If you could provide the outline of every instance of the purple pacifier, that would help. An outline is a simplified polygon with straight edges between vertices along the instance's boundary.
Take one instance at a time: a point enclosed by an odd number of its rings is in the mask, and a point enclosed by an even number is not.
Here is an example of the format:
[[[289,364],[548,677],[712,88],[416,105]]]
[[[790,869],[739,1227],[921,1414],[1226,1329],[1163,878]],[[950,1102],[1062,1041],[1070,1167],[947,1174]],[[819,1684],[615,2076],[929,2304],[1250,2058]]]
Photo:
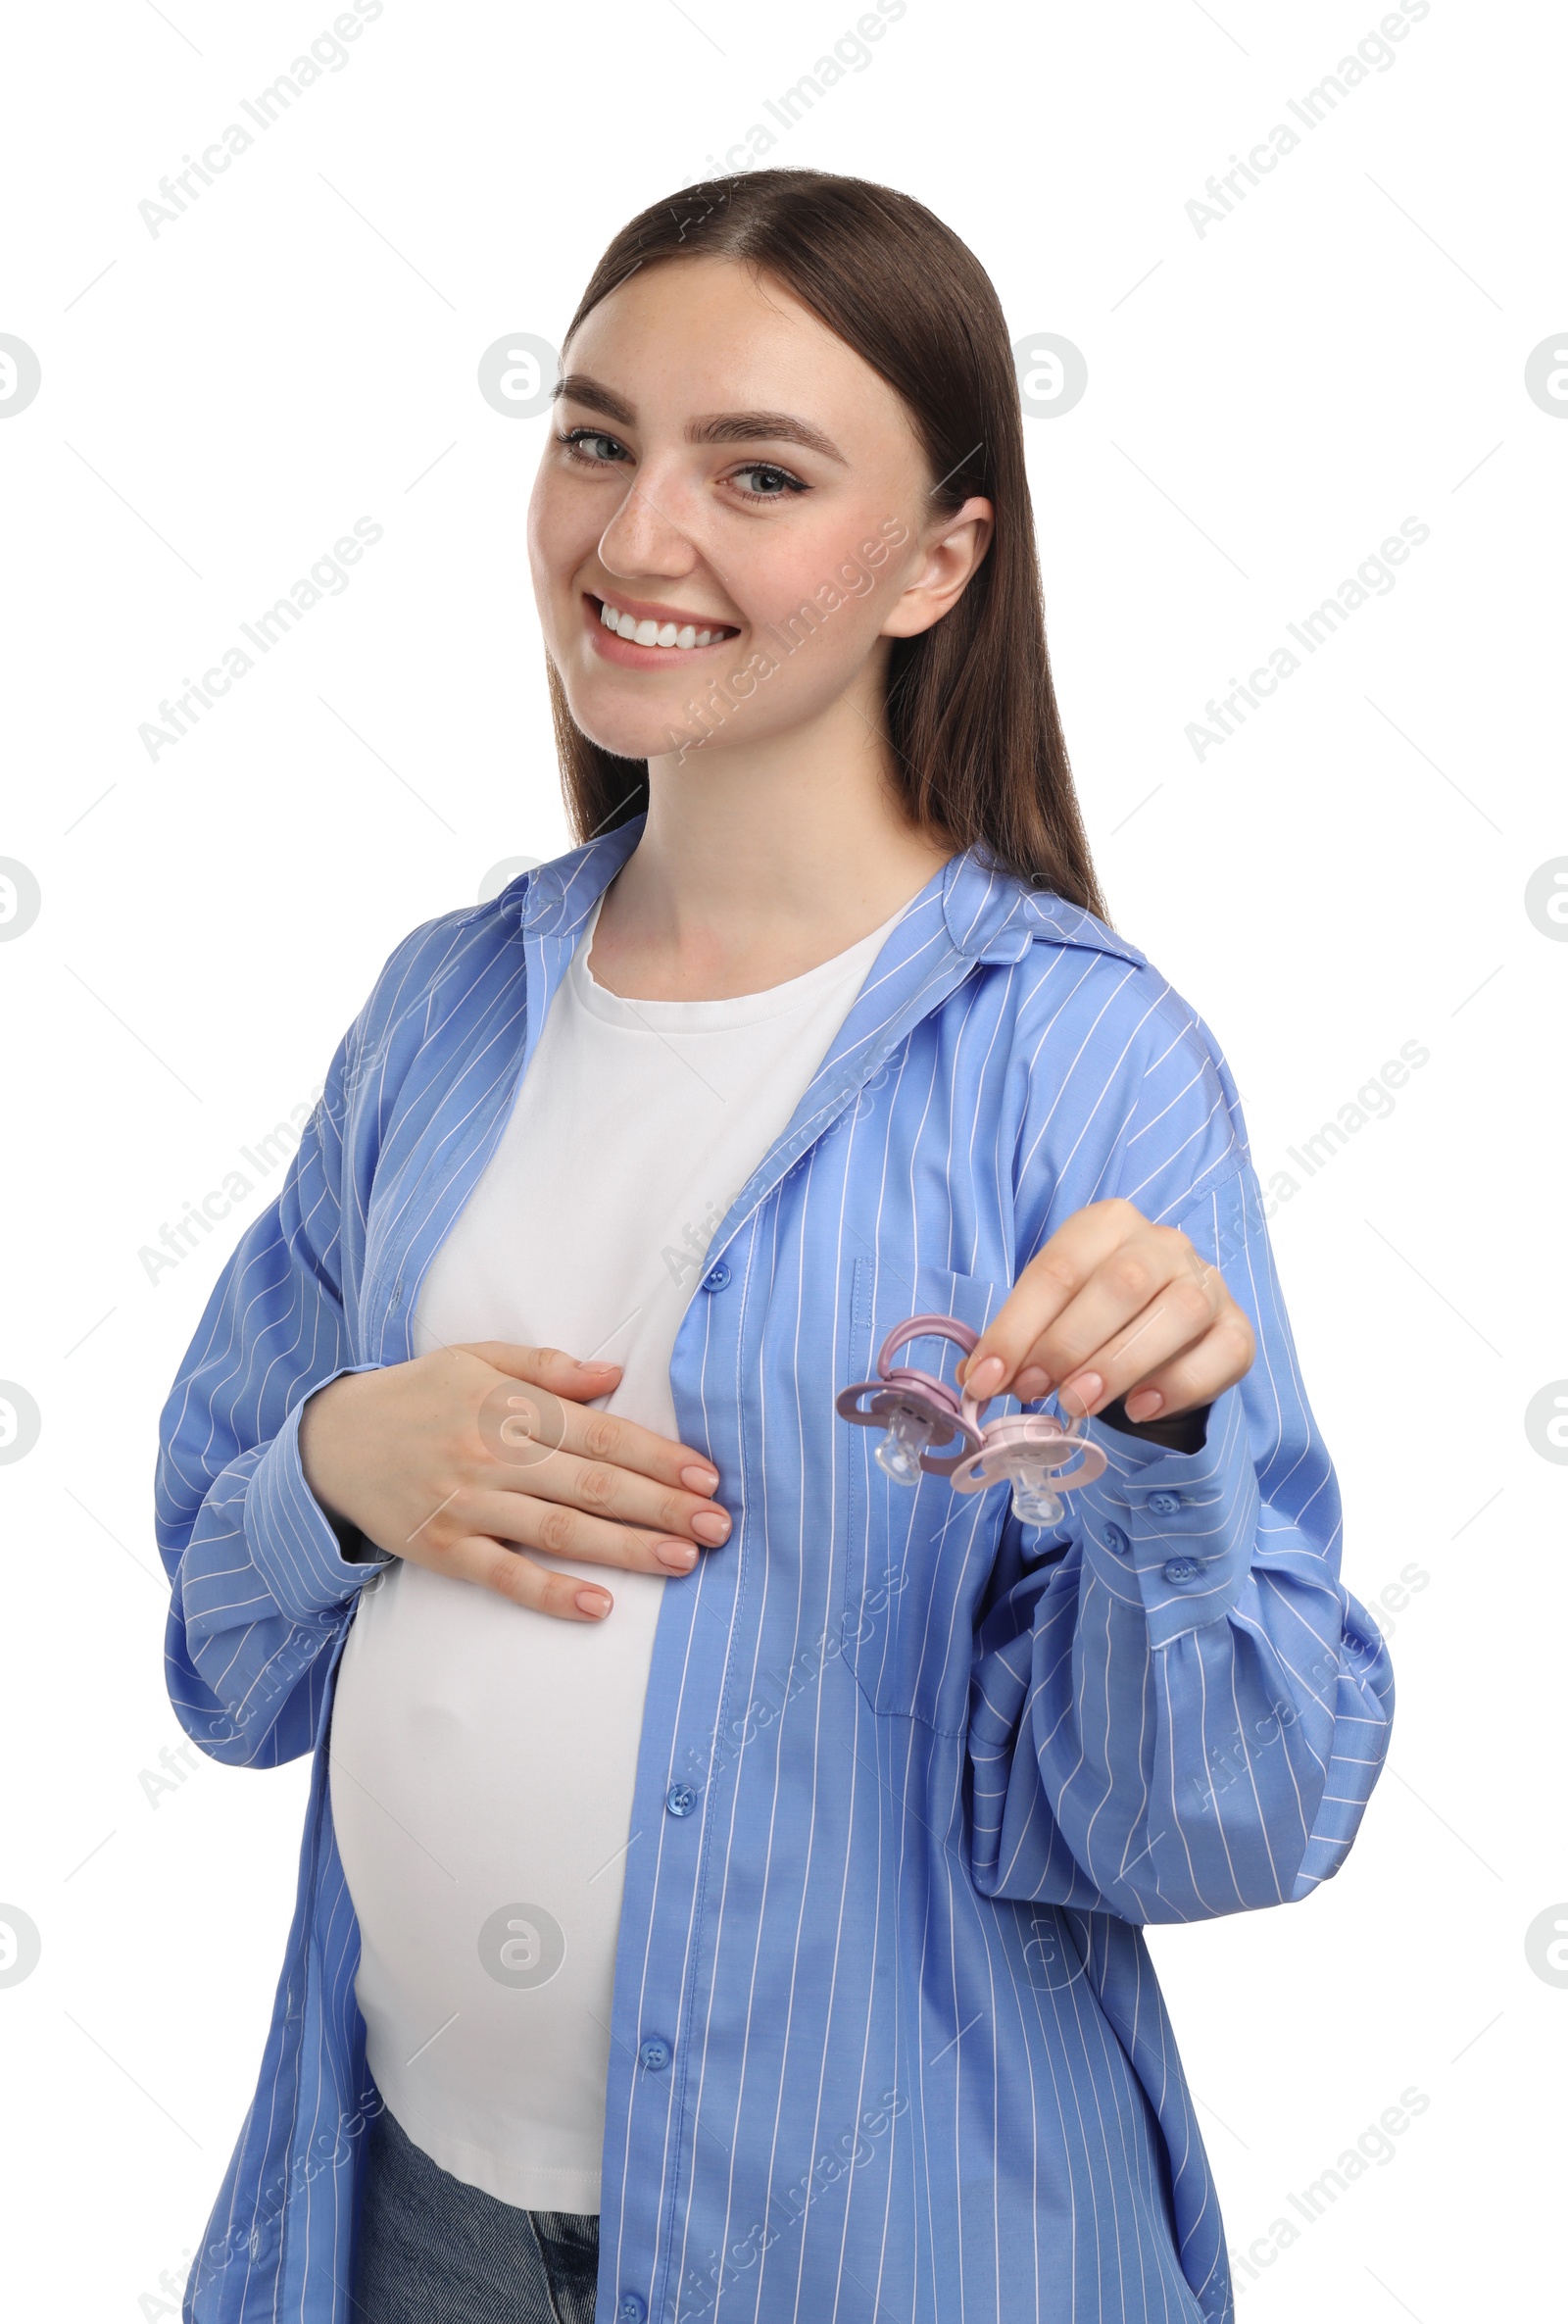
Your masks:
[[[1024,1523],[1057,1525],[1065,1514],[1060,1495],[1098,1478],[1107,1466],[1105,1452],[1081,1433],[1082,1420],[1022,1411],[983,1424],[979,1416],[991,1397],[976,1400],[918,1367],[894,1365],[891,1359],[909,1341],[927,1335],[949,1339],[969,1356],[980,1335],[955,1318],[925,1313],[906,1320],[886,1337],[877,1360],[878,1378],[849,1386],[836,1398],[836,1409],[846,1420],[886,1431],[874,1457],[892,1481],[913,1487],[923,1472],[949,1476],[956,1491],[968,1495],[1010,1480],[1012,1512]],[[956,1442],[959,1450],[949,1455],[934,1449]],[[859,1401],[870,1394],[868,1409]]]
[[[932,1374],[913,1366],[895,1366],[891,1360],[900,1349],[917,1337],[932,1335],[952,1341],[967,1355],[977,1345],[978,1333],[956,1319],[931,1313],[907,1318],[885,1338],[877,1359],[877,1377],[843,1389],[836,1399],[836,1410],[846,1420],[886,1431],[874,1454],[878,1464],[894,1483],[916,1487],[922,1472],[951,1476],[959,1461],[981,1451],[983,1439],[968,1400]],[[957,1452],[939,1457],[932,1449],[956,1441]],[[868,1409],[859,1401],[869,1393],[872,1400]]]

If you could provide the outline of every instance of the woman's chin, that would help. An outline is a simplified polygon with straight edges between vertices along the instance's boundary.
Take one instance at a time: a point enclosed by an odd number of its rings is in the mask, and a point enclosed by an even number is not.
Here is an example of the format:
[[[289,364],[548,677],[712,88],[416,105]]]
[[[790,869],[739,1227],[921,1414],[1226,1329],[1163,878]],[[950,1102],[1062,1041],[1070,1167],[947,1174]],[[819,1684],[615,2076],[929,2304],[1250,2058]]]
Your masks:
[[[696,747],[704,738],[705,728],[694,721],[683,702],[671,700],[663,717],[646,707],[632,712],[625,705],[612,706],[601,702],[572,700],[568,693],[568,706],[575,722],[592,743],[612,755],[637,761],[678,753],[684,748]]]

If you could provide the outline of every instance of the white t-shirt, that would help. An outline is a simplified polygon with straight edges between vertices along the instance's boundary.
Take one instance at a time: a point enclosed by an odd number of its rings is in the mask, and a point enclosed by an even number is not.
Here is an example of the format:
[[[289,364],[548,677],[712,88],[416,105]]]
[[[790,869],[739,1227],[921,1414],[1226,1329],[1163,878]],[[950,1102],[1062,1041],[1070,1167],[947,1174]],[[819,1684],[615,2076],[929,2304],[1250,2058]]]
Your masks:
[[[597,2212],[614,1961],[643,1706],[664,1578],[550,1557],[545,1563],[608,1585],[615,1604],[601,1625],[562,1621],[400,1560],[363,1589],[339,1666],[329,1750],[332,1818],[364,1947],[356,1986],[373,2077],[400,2125],[447,2172],[515,2206]],[[794,1112],[902,911],[844,953],[762,994],[688,1003],[620,998],[597,984],[588,968],[597,905],[555,998],[501,1143],[427,1274],[415,1315],[415,1352],[487,1337],[604,1358],[624,1366],[620,1385],[598,1405],[678,1440],[668,1373],[673,1342],[720,1218]]]

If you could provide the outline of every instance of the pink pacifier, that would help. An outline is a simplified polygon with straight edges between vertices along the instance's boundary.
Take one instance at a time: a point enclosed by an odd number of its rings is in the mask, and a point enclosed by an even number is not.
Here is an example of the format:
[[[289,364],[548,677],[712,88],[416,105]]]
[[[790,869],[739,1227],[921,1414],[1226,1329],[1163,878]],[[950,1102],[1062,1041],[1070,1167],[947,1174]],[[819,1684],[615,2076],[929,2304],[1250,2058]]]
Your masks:
[[[1082,1424],[1076,1417],[1064,1422],[1053,1414],[1020,1412],[980,1426],[981,1447],[954,1463],[951,1474],[954,1490],[967,1495],[1007,1479],[1012,1482],[1011,1508],[1022,1523],[1056,1526],[1066,1513],[1060,1495],[1098,1478],[1107,1466],[1105,1452],[1080,1433]],[[960,1409],[960,1421],[975,1425],[986,1399],[977,1407],[966,1391]]]
[[[892,1358],[913,1339],[928,1335],[949,1339],[968,1355],[977,1344],[978,1334],[954,1318],[925,1313],[906,1320],[887,1336],[877,1358],[877,1377],[843,1389],[836,1399],[836,1409],[844,1419],[887,1432],[874,1451],[878,1464],[893,1482],[914,1488],[922,1472],[951,1475],[959,1460],[982,1450],[983,1436],[973,1417],[964,1417],[960,1393],[930,1373],[913,1366],[894,1366]],[[958,1452],[941,1457],[932,1450],[956,1441]],[[859,1400],[869,1393],[872,1400],[868,1409]]]
[[[875,1452],[878,1464],[894,1482],[913,1487],[923,1472],[949,1476],[956,1491],[969,1495],[1010,1480],[1012,1512],[1024,1523],[1054,1526],[1065,1515],[1061,1495],[1099,1477],[1106,1469],[1106,1454],[1081,1433],[1082,1421],[1024,1411],[982,1424],[979,1414],[992,1398],[975,1399],[918,1368],[893,1365],[892,1358],[908,1342],[925,1334],[949,1339],[969,1356],[980,1335],[955,1318],[926,1314],[909,1318],[888,1335],[878,1355],[878,1378],[844,1389],[835,1400],[839,1415],[858,1424],[886,1431]],[[959,1449],[951,1455],[935,1450],[955,1441]],[[870,1394],[868,1409],[859,1401]]]

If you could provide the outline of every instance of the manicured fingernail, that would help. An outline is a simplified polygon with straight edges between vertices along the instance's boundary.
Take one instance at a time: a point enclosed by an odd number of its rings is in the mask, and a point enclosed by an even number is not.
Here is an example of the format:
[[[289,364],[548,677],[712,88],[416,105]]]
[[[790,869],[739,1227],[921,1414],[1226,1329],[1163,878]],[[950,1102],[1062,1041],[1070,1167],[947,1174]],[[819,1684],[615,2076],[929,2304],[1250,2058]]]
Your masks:
[[[1026,1403],[1037,1400],[1047,1394],[1051,1387],[1050,1375],[1037,1365],[1030,1365],[1018,1374],[1012,1385],[1012,1393],[1018,1401]]]
[[[1090,1370],[1077,1375],[1063,1386],[1059,1400],[1072,1415],[1086,1416],[1103,1393],[1104,1384],[1101,1376]]]
[[[718,1481],[717,1472],[710,1467],[696,1463],[685,1466],[680,1473],[682,1481],[688,1489],[706,1495],[711,1495]]]
[[[579,1610],[594,1618],[601,1618],[610,1610],[612,1601],[607,1592],[594,1588],[586,1588],[576,1593],[575,1603]]]
[[[1152,1389],[1143,1389],[1126,1399],[1125,1409],[1129,1418],[1140,1423],[1151,1419],[1163,1408],[1164,1400],[1160,1393]]]
[[[1004,1376],[1005,1366],[1002,1359],[989,1354],[978,1365],[966,1369],[963,1385],[966,1391],[977,1400],[995,1391]]]
[[[694,1545],[673,1540],[657,1543],[655,1553],[662,1564],[671,1571],[688,1572],[696,1563],[698,1553]]]
[[[711,1544],[717,1544],[727,1539],[731,1529],[731,1520],[727,1512],[720,1510],[696,1513],[691,1520],[692,1531],[701,1539]]]

